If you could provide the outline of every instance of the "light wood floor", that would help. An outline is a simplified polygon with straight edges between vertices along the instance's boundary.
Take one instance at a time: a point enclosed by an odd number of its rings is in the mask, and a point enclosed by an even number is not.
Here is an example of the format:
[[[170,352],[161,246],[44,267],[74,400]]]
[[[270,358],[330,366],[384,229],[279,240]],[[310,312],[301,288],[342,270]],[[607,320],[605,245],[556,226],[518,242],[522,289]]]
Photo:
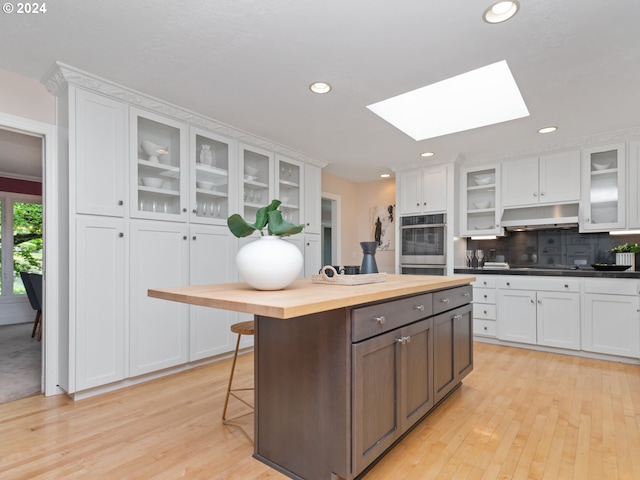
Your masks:
[[[640,479],[640,370],[637,366],[475,343],[475,369],[458,389],[364,476],[365,480],[428,479]],[[0,405],[0,479],[281,479],[286,478],[251,457],[253,447],[241,431],[221,425],[220,418],[230,361],[223,362],[75,403],[62,396],[48,398],[34,397]],[[251,384],[252,355],[244,355],[239,361],[238,377]],[[243,422],[252,429],[252,415]]]

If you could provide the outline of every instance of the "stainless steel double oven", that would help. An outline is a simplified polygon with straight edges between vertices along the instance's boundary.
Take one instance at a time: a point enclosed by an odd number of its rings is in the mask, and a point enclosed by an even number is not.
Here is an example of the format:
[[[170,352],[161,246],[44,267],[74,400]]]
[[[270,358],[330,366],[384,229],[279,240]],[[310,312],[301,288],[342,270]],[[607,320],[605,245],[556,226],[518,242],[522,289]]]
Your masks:
[[[401,217],[400,238],[400,273],[405,274],[446,275],[446,214],[432,214],[413,216]]]

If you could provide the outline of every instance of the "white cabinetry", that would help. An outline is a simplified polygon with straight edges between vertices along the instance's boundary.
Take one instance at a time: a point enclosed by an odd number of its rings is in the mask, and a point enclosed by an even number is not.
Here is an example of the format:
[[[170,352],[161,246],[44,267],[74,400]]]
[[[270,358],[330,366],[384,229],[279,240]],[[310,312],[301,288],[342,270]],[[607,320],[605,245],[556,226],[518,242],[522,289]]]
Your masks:
[[[192,225],[189,231],[189,284],[194,285],[204,285],[237,281],[237,273],[235,265],[235,259],[238,243],[234,236],[229,236],[227,226],[214,226]],[[237,313],[230,311],[191,305],[189,309],[189,360],[193,361],[227,352],[235,340],[235,335],[231,336],[230,326],[237,318]]]
[[[467,236],[483,234],[502,235],[504,230],[499,227],[501,209],[500,192],[500,165],[479,167],[462,169],[461,180],[461,236]]]
[[[399,174],[398,183],[399,205],[400,215],[442,212],[445,212],[447,208],[447,165],[426,169],[409,171]]]
[[[301,223],[304,217],[303,207],[304,205],[304,199],[302,196],[302,185],[304,181],[304,167],[302,163],[277,155],[276,156],[276,174],[277,182],[275,182],[276,189],[274,198],[278,199],[282,202],[280,206],[284,220],[296,225]]]
[[[627,227],[630,229],[640,229],[640,145],[640,141],[629,142],[628,182],[627,186],[628,198],[628,218]]]
[[[497,333],[496,320],[496,277],[487,275],[479,275],[476,281],[472,283],[473,289],[473,334],[477,336],[496,337]]]
[[[273,153],[256,147],[241,144],[239,147],[240,153],[240,168],[241,214],[243,218],[249,222],[254,222],[256,217],[257,210],[262,207],[269,204],[275,197],[276,191],[274,185],[274,170],[275,162]]]
[[[498,295],[497,333],[500,340],[580,350],[580,280],[548,277],[529,278],[504,276],[497,279]]]
[[[304,167],[304,215],[305,225],[304,234],[321,234],[321,202],[322,198],[321,185],[321,169],[315,165],[307,164]],[[320,256],[317,261],[320,262]]]
[[[625,214],[626,198],[625,143],[584,149],[582,153],[582,194],[580,224],[580,231],[607,231],[625,228],[626,221]]]
[[[125,355],[127,314],[125,303],[126,275],[125,241],[126,243],[125,220],[109,217],[78,216],[76,221],[75,254],[74,269],[75,287],[71,293],[74,300],[71,307],[72,316],[75,320],[75,386],[72,390],[82,390],[117,381],[126,377]]]
[[[185,221],[187,217],[188,193],[188,154],[189,146],[187,126],[164,116],[130,107],[130,123],[131,189],[130,193],[131,203],[130,213],[131,217],[179,221]]]
[[[123,217],[125,208],[125,187],[128,176],[125,168],[127,156],[127,104],[79,89],[72,89],[71,95],[75,94],[75,132],[71,135],[75,140],[76,209],[77,213]]]
[[[639,303],[640,281],[628,279],[585,279],[584,314],[582,329],[582,349],[586,351],[636,358],[640,357],[640,322]]]
[[[580,153],[576,151],[566,152],[504,162],[502,166],[502,206],[508,207],[555,203],[561,203],[580,200]]]
[[[186,224],[170,222],[154,222],[138,221],[131,224],[130,256],[135,260],[131,263],[130,294],[130,375],[135,376],[185,363],[188,359],[189,336],[189,309],[187,305],[148,297],[147,293],[149,288],[165,288],[188,284],[189,256],[188,228]]]

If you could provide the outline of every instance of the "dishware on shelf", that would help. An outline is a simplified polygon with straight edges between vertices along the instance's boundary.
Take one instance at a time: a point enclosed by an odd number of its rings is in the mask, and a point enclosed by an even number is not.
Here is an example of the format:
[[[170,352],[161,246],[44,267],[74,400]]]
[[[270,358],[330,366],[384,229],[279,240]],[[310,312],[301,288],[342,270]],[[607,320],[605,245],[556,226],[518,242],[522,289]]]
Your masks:
[[[607,169],[611,167],[612,161],[594,161],[593,160],[592,165],[595,170],[603,170]]]
[[[209,190],[213,190],[215,186],[215,183],[206,181],[196,181],[196,184],[197,188]]]
[[[258,173],[259,173],[259,169],[250,165],[245,165],[244,167],[245,173],[249,175],[250,176],[257,177]]]
[[[474,182],[475,180],[476,185],[487,185],[491,182],[492,178],[492,174],[477,174],[473,176]]]
[[[201,150],[199,156],[199,162],[204,165],[211,166],[213,163],[213,153],[212,153],[210,145],[206,144],[201,145]]]
[[[167,154],[169,150],[169,146],[161,146],[147,140],[141,142],[141,148],[145,154],[150,158],[147,159],[151,162],[159,163],[159,157]]]
[[[485,209],[490,207],[491,203],[490,201],[485,201],[487,202],[478,202],[473,204],[476,209]]]
[[[140,179],[141,181],[143,186],[151,187],[156,188],[162,188],[164,181],[165,180],[154,177],[141,177]]]

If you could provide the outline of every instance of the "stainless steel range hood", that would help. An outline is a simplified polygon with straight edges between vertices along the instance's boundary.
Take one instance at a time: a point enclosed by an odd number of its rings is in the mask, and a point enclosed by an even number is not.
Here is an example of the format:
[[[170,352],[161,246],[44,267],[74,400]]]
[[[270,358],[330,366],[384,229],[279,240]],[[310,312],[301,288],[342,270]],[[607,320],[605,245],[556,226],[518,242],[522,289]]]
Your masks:
[[[508,230],[536,230],[550,228],[565,228],[576,227],[578,224],[579,204],[574,203],[570,204],[548,205],[526,207],[508,208],[504,209],[500,225]]]

